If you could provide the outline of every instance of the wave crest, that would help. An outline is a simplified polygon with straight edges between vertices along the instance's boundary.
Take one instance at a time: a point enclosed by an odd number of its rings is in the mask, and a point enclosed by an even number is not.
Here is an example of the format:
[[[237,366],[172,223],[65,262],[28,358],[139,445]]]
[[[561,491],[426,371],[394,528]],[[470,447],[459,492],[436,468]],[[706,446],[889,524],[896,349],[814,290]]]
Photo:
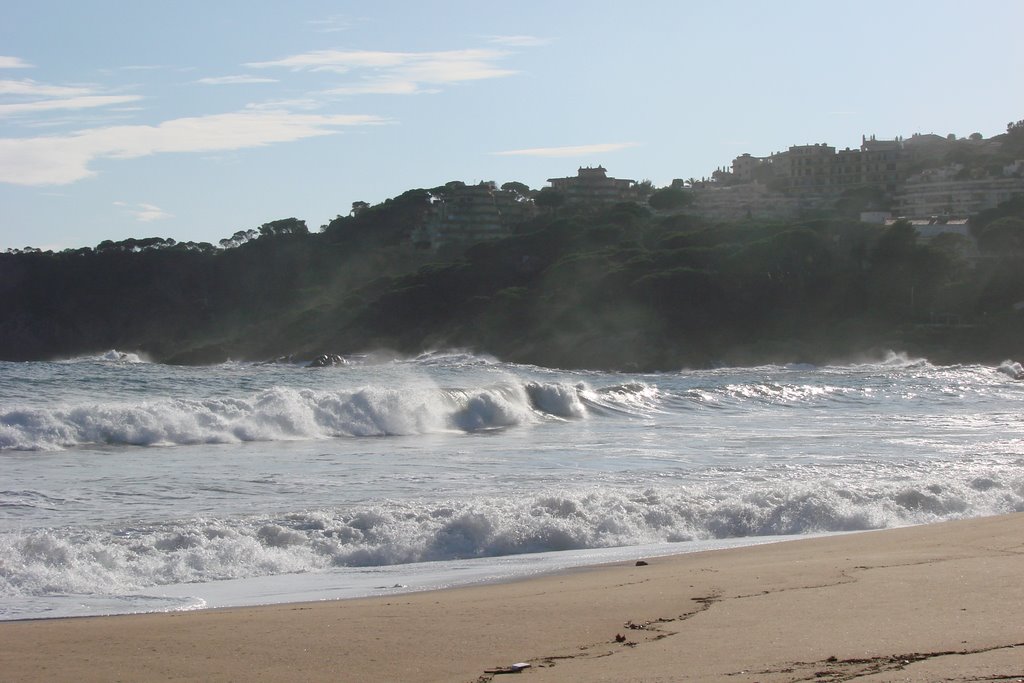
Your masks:
[[[941,482],[927,475],[875,489],[787,481],[784,472],[771,482],[717,483],[678,488],[552,490],[531,495],[492,496],[456,501],[378,503],[353,509],[305,511],[274,517],[189,520],[118,529],[58,529],[12,530],[0,534],[0,595],[12,596],[78,593],[119,594],[160,585],[322,570],[340,566],[359,567],[704,539],[862,530],[1024,510],[1024,480],[1020,476],[964,472]]]
[[[452,430],[477,431],[510,427],[535,421],[538,417],[581,418],[587,416],[575,387],[552,384],[510,384],[472,390],[441,390],[434,388],[401,388],[367,387],[351,392],[332,392],[276,387],[246,398],[172,399],[135,404],[112,404],[58,408],[23,408],[0,413],[0,450],[53,450],[91,444],[135,446],[168,446],[263,441],[323,439],[339,437],[402,436]]]

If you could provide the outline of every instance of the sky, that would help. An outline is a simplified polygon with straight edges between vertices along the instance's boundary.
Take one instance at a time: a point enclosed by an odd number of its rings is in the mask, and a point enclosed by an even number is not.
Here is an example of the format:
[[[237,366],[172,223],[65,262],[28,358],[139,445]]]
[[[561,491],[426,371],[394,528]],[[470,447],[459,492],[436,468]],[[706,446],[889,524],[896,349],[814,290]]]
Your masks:
[[[303,219],[313,232],[360,200],[375,204],[414,188],[432,188],[450,181],[519,181],[539,190],[549,178],[575,175],[578,167],[604,165],[610,176],[667,185],[675,178],[703,178],[744,152],[763,157],[794,145],[824,142],[839,148],[857,147],[863,134],[886,139],[918,133],[995,136],[1024,116],[1024,0],[859,0],[724,0],[698,3],[686,0],[462,2],[203,0],[32,0],[0,0],[0,250],[29,246],[56,250],[96,245],[102,241],[155,236],[214,244],[236,232],[289,216]]]

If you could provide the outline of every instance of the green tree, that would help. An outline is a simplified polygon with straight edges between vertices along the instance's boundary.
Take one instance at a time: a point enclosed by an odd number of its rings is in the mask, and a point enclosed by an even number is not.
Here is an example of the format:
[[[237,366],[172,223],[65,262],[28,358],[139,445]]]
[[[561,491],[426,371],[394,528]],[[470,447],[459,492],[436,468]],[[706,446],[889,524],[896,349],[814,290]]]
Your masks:
[[[915,229],[909,221],[899,220],[894,223],[881,235],[872,251],[871,260],[876,265],[880,264],[903,263],[911,258],[917,245],[917,234]]]
[[[534,195],[534,202],[539,207],[550,209],[557,209],[565,204],[566,199],[564,194],[550,187],[543,188]]]
[[[689,205],[693,200],[692,192],[673,186],[654,191],[648,198],[648,203],[653,209],[666,211],[677,210]]]
[[[510,181],[501,185],[500,189],[514,194],[518,200],[524,200],[530,197],[531,191],[528,185],[517,181]]]
[[[1017,217],[1005,217],[996,220],[986,226],[979,236],[979,246],[986,251],[998,253],[1019,253],[1024,247],[1024,219]]]
[[[305,221],[292,217],[293,218],[282,219],[263,224],[259,229],[260,237],[271,237],[289,235],[308,235],[309,233]]]

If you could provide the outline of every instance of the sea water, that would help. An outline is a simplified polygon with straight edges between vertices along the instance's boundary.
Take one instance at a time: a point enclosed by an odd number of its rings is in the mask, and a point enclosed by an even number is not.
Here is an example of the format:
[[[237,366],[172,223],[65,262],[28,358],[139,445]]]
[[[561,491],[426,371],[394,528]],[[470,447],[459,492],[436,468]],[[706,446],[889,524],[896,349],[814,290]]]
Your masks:
[[[504,363],[466,353],[431,354],[409,359],[357,357],[335,367],[307,368],[297,364],[229,363],[212,367],[176,367],[149,363],[131,353],[113,352],[96,357],[45,363],[0,363],[0,619],[172,610],[373,595],[502,579],[573,566],[806,535],[873,529],[1024,510],[1024,383],[1013,379],[1018,366],[939,366],[898,355],[852,364],[817,367],[798,365],[638,374],[568,371]]]

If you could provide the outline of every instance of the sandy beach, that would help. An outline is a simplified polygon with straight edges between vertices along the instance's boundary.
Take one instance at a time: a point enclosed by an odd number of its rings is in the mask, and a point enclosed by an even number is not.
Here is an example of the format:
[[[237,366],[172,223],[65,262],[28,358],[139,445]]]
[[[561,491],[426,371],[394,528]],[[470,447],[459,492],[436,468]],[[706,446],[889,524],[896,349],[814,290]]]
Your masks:
[[[1024,680],[1024,515],[1012,515],[651,559],[646,565],[633,562],[508,583],[370,599],[180,613],[0,623],[0,681],[488,681],[492,680],[555,681],[1013,681]],[[531,665],[518,673],[507,673],[516,662]]]

